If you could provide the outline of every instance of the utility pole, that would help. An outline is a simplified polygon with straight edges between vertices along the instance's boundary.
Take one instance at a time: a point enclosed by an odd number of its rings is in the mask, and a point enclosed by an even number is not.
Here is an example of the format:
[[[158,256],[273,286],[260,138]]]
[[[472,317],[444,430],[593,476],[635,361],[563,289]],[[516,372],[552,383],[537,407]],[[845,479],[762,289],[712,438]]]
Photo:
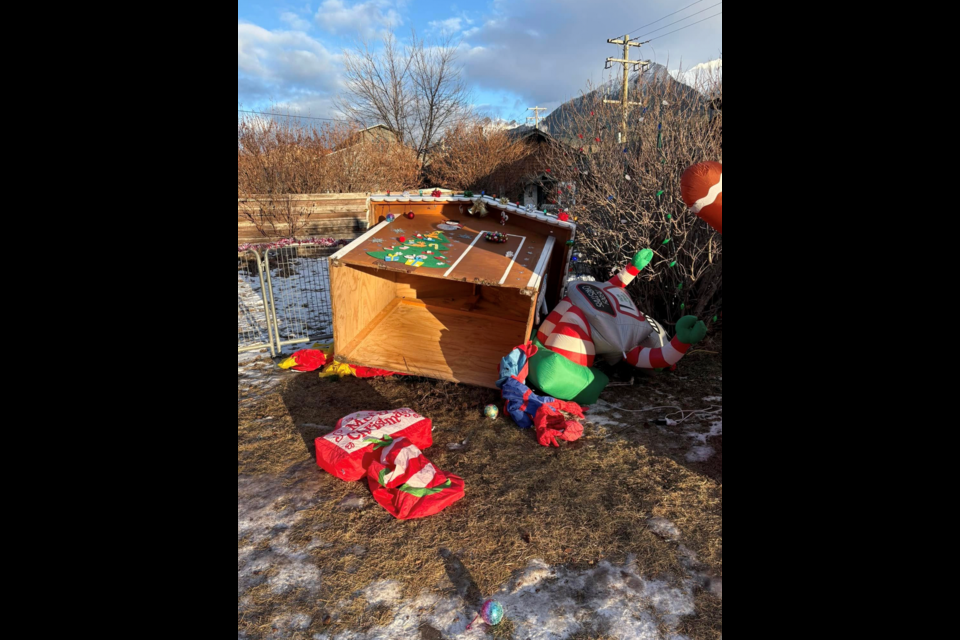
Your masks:
[[[606,69],[611,69],[613,64],[619,63],[623,65],[623,92],[621,101],[604,100],[605,104],[620,104],[622,108],[622,123],[621,144],[626,144],[628,137],[628,116],[630,106],[643,106],[643,103],[629,101],[629,73],[631,65],[638,71],[641,66],[645,67],[650,65],[651,61],[630,61],[630,47],[640,47],[645,43],[631,41],[630,35],[626,35],[621,39],[609,39],[608,44],[623,45],[624,50],[623,59],[607,58]]]
[[[535,111],[536,117],[527,117],[527,121],[535,120],[535,126],[538,131],[540,128],[539,122],[541,117],[539,115],[540,111],[546,111],[549,109],[537,107],[535,108],[530,108],[527,110]]]

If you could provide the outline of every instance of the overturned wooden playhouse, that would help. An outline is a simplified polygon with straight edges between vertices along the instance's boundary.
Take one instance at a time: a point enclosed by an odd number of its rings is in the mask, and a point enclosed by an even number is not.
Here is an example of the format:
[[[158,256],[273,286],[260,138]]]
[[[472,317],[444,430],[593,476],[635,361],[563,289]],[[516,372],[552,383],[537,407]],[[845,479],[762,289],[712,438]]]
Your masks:
[[[492,198],[375,196],[368,203],[372,229],[331,258],[331,283],[337,360],[345,363],[494,388],[501,358],[529,339],[540,317],[559,302],[569,266],[576,225],[545,214],[500,203]],[[468,212],[482,199],[488,214],[483,219]],[[494,241],[487,234],[503,234]]]

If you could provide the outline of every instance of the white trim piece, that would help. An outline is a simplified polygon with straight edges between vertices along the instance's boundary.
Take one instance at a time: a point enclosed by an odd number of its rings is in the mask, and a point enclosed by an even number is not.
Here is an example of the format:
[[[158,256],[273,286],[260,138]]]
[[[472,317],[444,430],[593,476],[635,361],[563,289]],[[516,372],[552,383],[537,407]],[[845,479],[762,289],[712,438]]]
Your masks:
[[[714,204],[723,191],[723,176],[722,175],[718,184],[712,186],[707,195],[703,198],[697,201],[694,206],[690,209],[693,213],[699,215],[703,209]]]
[[[533,219],[551,225],[576,231],[577,225],[573,221],[562,222],[557,218],[545,215],[539,212],[532,212],[526,209],[512,204],[504,205],[498,201],[488,196],[469,198],[451,195],[438,198],[429,197],[425,196],[421,198],[410,197],[410,202],[449,203],[476,202],[482,199],[488,203],[511,214]],[[395,196],[388,196],[380,195],[371,197],[372,202],[396,202],[400,199]]]
[[[333,255],[329,260],[337,260],[343,258],[382,229],[387,227],[390,223],[385,221],[371,229],[356,240]]]
[[[521,238],[521,242],[519,247],[514,256],[511,260],[510,264],[505,272],[503,277],[499,283],[501,286],[505,283],[512,269],[516,262],[517,257],[519,256],[522,250],[524,244],[527,238],[524,236],[520,236],[509,234],[507,234],[507,237],[516,237]]]
[[[451,267],[444,275],[444,277],[449,277],[454,270],[472,249],[486,232],[480,232],[468,248],[464,252],[460,257]]]
[[[527,287],[533,289],[538,288],[545,272],[556,240],[555,236],[549,236],[539,260],[534,273]]]

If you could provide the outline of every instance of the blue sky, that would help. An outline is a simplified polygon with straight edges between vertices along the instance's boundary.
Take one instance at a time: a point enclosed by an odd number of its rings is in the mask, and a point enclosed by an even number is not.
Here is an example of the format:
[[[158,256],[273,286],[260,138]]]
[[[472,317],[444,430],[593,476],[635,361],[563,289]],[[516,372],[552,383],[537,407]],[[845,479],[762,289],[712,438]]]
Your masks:
[[[238,0],[238,104],[257,111],[278,103],[307,116],[337,117],[331,101],[341,88],[340,59],[343,50],[363,38],[375,38],[389,31],[406,40],[414,27],[422,37],[444,31],[462,36],[461,55],[468,83],[476,94],[476,104],[493,116],[523,121],[527,107],[542,106],[552,110],[584,89],[588,81],[599,82],[606,79],[605,58],[622,56],[622,49],[606,43],[607,38],[615,38],[692,4],[697,0],[489,0],[454,3],[442,0],[315,0],[308,2]],[[722,15],[668,36],[673,31],[723,11],[717,0],[706,0],[633,35],[640,36],[700,11],[706,12],[642,38],[659,38],[639,50],[643,58],[668,65],[670,69],[687,68],[722,57]],[[640,57],[635,48],[630,57]]]

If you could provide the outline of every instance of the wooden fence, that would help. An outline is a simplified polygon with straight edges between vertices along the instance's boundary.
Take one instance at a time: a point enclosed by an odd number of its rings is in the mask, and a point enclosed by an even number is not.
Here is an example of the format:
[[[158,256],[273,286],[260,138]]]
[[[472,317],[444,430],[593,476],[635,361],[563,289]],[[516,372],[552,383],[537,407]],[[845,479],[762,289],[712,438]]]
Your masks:
[[[262,217],[261,212],[272,207],[289,207],[295,216],[301,217],[305,224],[295,235],[299,238],[331,238],[352,240],[367,230],[368,221],[367,194],[313,194],[305,195],[282,196],[271,203],[269,197],[238,199],[238,244],[262,242],[291,236],[288,224],[278,223],[270,224],[271,216]],[[260,232],[247,213],[260,223],[264,233]]]

